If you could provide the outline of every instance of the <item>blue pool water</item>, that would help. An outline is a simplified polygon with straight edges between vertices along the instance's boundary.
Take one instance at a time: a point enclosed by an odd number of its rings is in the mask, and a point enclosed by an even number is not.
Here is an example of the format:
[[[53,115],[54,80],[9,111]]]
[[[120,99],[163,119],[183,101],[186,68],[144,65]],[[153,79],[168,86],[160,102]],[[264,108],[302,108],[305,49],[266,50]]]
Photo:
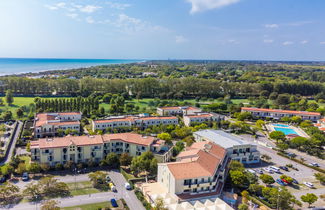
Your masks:
[[[294,134],[298,135],[293,129],[282,127],[275,127],[273,128],[277,131],[282,131],[285,135]]]
[[[289,125],[281,124],[273,124],[274,126],[283,127],[289,127]]]

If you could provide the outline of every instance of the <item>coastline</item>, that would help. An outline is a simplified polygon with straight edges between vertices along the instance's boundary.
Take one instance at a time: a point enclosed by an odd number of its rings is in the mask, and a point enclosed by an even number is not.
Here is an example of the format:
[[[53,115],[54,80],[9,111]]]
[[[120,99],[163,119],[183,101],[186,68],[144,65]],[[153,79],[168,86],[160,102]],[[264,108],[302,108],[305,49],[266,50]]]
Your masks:
[[[74,70],[86,68],[90,68],[100,66],[115,65],[124,64],[141,63],[146,62],[146,60],[130,59],[42,59],[36,58],[32,59],[26,58],[0,58],[0,77],[13,76],[36,75],[48,72],[55,71],[61,71]],[[19,61],[15,63],[13,62],[3,63],[14,59]],[[47,63],[37,62],[47,60]],[[34,60],[34,62],[29,62],[30,60]],[[101,62],[94,62],[92,61],[103,61]],[[65,61],[63,62],[57,62],[59,61]],[[25,63],[24,61],[29,61]]]

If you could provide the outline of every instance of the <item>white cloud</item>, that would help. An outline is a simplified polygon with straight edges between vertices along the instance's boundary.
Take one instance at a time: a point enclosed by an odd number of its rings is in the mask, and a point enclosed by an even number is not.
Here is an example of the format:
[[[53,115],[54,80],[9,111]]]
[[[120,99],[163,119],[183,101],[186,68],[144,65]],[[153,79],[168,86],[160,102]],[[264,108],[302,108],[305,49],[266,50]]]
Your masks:
[[[321,41],[323,42],[320,42],[321,45],[325,45],[325,41]]]
[[[91,16],[87,16],[89,17],[85,17],[87,18],[85,19],[87,23],[91,24],[96,22],[94,20]]]
[[[289,23],[286,25],[293,26],[302,26],[308,24],[315,23],[312,21],[299,21],[295,22]]]
[[[286,41],[282,43],[284,46],[291,45],[295,43],[291,41],[290,41]]]
[[[67,3],[61,2],[58,3],[53,5],[45,5],[45,7],[51,10],[57,10],[63,8],[65,8],[66,4]]]
[[[239,41],[238,41],[234,39],[228,39],[227,42],[231,44],[239,44]]]
[[[69,17],[71,17],[69,18],[76,19],[78,16],[78,14],[74,13],[69,13],[65,15]]]
[[[178,43],[184,43],[188,41],[188,39],[181,35],[177,35],[175,38],[175,42]]]
[[[241,0],[185,0],[188,2],[192,5],[190,13],[193,14],[195,13],[204,11],[219,8],[230,5],[236,3],[237,3]]]
[[[264,27],[267,28],[277,28],[280,26],[277,24],[265,24]]]
[[[264,39],[263,42],[266,43],[273,43],[275,41],[271,39]]]
[[[126,9],[126,8],[131,6],[131,4],[127,4],[112,2],[106,2],[106,3],[110,8],[115,9],[123,10]]]
[[[306,44],[310,41],[306,40],[304,40],[299,43],[303,44]]]
[[[89,5],[81,6],[83,5],[73,5],[77,8],[78,8],[80,12],[88,13],[92,13],[96,11],[97,11],[97,10],[102,8],[101,6]]]

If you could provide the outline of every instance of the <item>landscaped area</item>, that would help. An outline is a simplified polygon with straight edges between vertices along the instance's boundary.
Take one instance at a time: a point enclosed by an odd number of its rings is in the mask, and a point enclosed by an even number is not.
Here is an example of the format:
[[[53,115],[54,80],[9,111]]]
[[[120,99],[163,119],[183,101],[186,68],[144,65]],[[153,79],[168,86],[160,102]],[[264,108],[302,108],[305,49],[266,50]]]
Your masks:
[[[92,183],[89,181],[85,181],[83,182],[79,182],[73,183],[75,182],[69,183],[67,184],[69,188],[70,192],[72,196],[83,195],[97,193],[101,192],[101,191],[93,187]]]

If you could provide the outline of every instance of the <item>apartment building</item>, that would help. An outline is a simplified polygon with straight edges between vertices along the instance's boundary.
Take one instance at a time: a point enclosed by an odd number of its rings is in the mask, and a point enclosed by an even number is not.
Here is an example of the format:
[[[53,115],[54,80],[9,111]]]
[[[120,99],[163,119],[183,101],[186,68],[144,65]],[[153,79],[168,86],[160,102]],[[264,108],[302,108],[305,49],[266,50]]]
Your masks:
[[[46,163],[52,166],[56,165],[58,163],[64,164],[68,161],[72,161],[76,163],[84,162],[86,163],[91,160],[98,162],[104,158],[111,152],[117,153],[118,154],[127,153],[131,156],[135,156],[140,155],[144,152],[149,151],[153,152],[159,163],[169,161],[172,155],[172,148],[165,143],[165,141],[149,136],[144,136],[134,133],[119,133],[117,134],[112,134],[89,136],[69,136],[57,138],[43,138],[35,141],[31,141],[31,160],[41,163]]]
[[[195,123],[212,122],[218,122],[222,120],[224,120],[225,117],[222,115],[217,114],[213,113],[197,113],[193,115],[184,115],[183,118],[184,124],[187,126],[191,126],[191,124]]]
[[[178,118],[173,116],[159,116],[145,117],[125,116],[127,117],[122,116],[120,117],[113,117],[108,119],[98,120],[93,120],[92,125],[92,129],[93,131],[98,130],[111,130],[111,129],[127,127],[128,128],[135,127],[142,128],[146,128],[150,126],[159,125],[177,125],[178,123]]]
[[[174,107],[158,107],[157,110],[157,114],[161,116],[180,115],[191,115],[202,112],[202,110],[200,108],[188,106],[176,106]]]
[[[269,118],[278,120],[284,117],[289,117],[298,116],[302,118],[302,120],[309,120],[315,122],[321,118],[321,114],[316,112],[298,111],[289,110],[271,109],[258,108],[246,107],[242,107],[241,110],[243,112],[249,112],[251,113],[253,117],[260,118]]]
[[[247,164],[258,163],[260,160],[260,153],[257,149],[257,145],[253,144],[249,142],[245,141],[238,137],[220,130],[206,129],[207,130],[203,130],[192,133],[194,137],[197,142],[207,141],[212,142],[220,146],[226,150],[228,154],[228,155],[232,160],[236,160],[242,163]]]
[[[40,113],[36,114],[34,122],[34,136],[37,138],[42,138],[48,136],[54,136],[57,134],[57,130],[61,129],[64,130],[70,129],[80,131],[80,121],[82,116],[82,112],[63,112],[59,113]]]
[[[202,197],[203,196],[219,195],[222,191],[223,186],[226,179],[228,165],[230,160],[227,156],[227,151],[223,148],[216,144],[211,142],[197,142],[191,145],[193,146],[187,148],[177,156],[176,162],[164,163],[158,164],[158,183],[167,189],[167,193],[175,194],[182,199],[194,198],[198,196]]]

